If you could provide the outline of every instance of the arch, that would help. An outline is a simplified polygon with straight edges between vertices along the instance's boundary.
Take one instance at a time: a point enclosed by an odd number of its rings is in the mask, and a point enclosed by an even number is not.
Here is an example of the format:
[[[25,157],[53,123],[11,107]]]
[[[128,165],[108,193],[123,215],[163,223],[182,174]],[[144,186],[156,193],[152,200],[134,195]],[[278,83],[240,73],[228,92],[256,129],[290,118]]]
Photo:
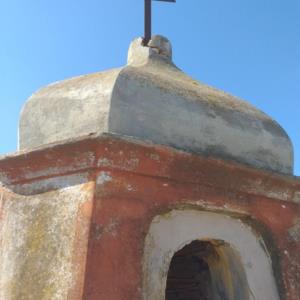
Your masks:
[[[245,275],[247,295],[249,300],[279,300],[279,297],[273,274],[270,258],[265,249],[263,240],[252,231],[250,227],[239,220],[226,215],[216,213],[193,210],[174,210],[169,213],[164,215],[156,216],[151,223],[148,234],[145,241],[144,258],[144,271],[143,300],[161,300],[165,299],[166,284],[170,264],[173,256],[178,251],[194,241],[221,241],[228,245],[228,249],[227,256],[236,258],[234,261],[239,261]],[[236,296],[231,296],[230,300],[237,299]]]

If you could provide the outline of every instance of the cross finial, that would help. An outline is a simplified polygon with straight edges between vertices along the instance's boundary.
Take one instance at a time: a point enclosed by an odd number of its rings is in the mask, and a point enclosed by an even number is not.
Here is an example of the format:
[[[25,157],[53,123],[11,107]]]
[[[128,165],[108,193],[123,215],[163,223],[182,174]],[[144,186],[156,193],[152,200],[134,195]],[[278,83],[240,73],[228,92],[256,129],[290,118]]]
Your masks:
[[[145,33],[143,41],[143,45],[146,47],[151,39],[152,33],[151,34],[152,20],[152,0],[147,0],[145,0]],[[175,0],[153,0],[154,1],[168,2],[172,2],[174,3],[177,1]]]

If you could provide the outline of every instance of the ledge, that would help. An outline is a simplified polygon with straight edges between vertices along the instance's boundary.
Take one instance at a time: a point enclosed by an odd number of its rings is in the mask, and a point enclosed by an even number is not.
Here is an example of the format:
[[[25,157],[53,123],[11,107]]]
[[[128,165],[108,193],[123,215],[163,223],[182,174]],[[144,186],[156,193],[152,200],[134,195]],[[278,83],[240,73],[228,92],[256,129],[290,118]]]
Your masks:
[[[0,161],[0,182],[5,186],[12,188],[17,185],[38,182],[42,180],[80,173],[86,173],[86,179],[98,170],[114,170],[159,178],[164,178],[175,182],[207,186],[237,192],[297,203],[300,203],[300,181],[299,177],[278,174],[250,167],[233,162],[229,162],[205,156],[188,153],[164,146],[159,146],[129,138],[122,138],[116,135],[106,134],[101,136],[91,135],[75,140],[73,139],[50,145],[27,152],[20,152],[2,157]]]

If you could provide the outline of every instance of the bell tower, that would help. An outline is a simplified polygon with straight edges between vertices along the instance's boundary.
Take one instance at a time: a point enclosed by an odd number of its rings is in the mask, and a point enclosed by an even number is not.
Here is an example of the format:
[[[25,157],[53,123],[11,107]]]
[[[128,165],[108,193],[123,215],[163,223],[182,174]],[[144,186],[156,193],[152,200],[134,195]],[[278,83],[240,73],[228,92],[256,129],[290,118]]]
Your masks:
[[[153,36],[146,46],[142,38],[134,39],[129,48],[127,65],[119,69],[73,78],[44,87],[31,96],[25,104],[20,117],[19,140],[19,152],[0,158],[1,229],[0,234],[0,299],[11,300],[29,299],[116,300],[225,300],[253,300],[300,299],[300,180],[293,175],[293,147],[288,135],[274,120],[246,102],[191,78],[176,67],[172,58],[172,45],[166,37]]]

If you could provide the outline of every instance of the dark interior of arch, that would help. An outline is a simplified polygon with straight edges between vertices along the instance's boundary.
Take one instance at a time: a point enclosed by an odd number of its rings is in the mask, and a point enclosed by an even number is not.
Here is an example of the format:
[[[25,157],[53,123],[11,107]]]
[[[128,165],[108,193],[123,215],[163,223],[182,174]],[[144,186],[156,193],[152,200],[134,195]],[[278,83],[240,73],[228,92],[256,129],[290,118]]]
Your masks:
[[[206,252],[211,250],[211,247],[208,242],[194,241],[177,252],[173,257],[169,268],[166,291],[166,300],[213,300],[212,281],[208,263],[202,257],[207,255]]]
[[[228,244],[223,241],[211,240],[213,241],[203,241],[197,240],[189,244],[174,254],[170,264],[167,280],[165,300],[249,300],[249,289],[244,269],[237,253]]]

